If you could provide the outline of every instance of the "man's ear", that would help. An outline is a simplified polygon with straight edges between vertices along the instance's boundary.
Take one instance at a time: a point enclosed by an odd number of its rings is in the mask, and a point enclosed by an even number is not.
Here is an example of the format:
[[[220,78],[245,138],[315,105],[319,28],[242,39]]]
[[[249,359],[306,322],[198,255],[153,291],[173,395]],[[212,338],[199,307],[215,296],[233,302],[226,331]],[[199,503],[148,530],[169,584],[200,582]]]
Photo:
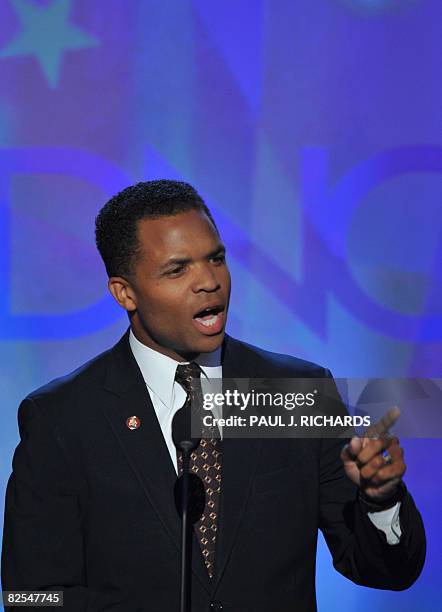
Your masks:
[[[114,298],[120,306],[129,312],[135,311],[137,306],[135,293],[129,281],[128,281],[122,277],[110,277],[108,283],[108,287]]]

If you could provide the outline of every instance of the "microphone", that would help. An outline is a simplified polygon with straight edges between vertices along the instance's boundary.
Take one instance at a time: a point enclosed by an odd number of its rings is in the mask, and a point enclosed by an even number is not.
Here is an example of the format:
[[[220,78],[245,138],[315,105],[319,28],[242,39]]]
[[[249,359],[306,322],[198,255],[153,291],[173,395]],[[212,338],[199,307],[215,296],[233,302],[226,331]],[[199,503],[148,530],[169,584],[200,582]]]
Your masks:
[[[189,431],[189,418],[184,409],[180,409],[174,416],[172,424],[172,436],[175,446],[178,450],[183,452],[183,464],[185,454],[189,456],[194,449],[199,445],[201,439],[191,438]],[[188,490],[187,495],[188,505],[187,509],[189,522],[192,524],[196,523],[201,517],[204,511],[205,505],[205,494],[204,485],[201,479],[195,473],[189,473],[187,478],[188,482]],[[177,479],[174,490],[176,509],[181,519],[183,516],[183,504],[184,470],[183,475]]]
[[[175,447],[185,454],[190,453],[200,444],[200,438],[192,438],[191,433],[191,424],[190,411],[181,408],[174,415],[172,423],[172,437]]]

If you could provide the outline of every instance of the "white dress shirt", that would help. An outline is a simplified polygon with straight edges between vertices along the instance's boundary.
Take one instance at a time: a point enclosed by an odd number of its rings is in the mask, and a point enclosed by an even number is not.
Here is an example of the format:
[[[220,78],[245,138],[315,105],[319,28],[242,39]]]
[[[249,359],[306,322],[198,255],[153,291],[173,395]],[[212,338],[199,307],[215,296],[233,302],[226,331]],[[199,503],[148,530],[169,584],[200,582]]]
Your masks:
[[[172,462],[177,473],[176,449],[172,437],[172,421],[175,414],[183,405],[186,399],[186,393],[180,384],[175,381],[175,376],[178,362],[171,358],[148,347],[139,341],[130,329],[129,341],[131,349],[143,376]],[[398,544],[401,534],[399,516],[400,502],[393,507],[380,512],[368,513],[370,519],[376,527],[385,533],[388,544]],[[201,354],[194,360],[201,367],[202,373],[201,379],[203,394],[206,388],[213,392],[214,379],[220,381],[222,377],[221,354],[221,346],[215,352]],[[221,392],[221,381],[219,389]]]
[[[173,359],[148,347],[139,341],[130,329],[129,343],[145,382],[168,450],[173,464],[177,472],[176,448],[172,438],[172,421],[175,414],[183,405],[186,399],[186,393],[180,384],[175,381],[176,370],[179,363]],[[202,372],[201,381],[203,393],[206,392],[205,387],[212,393],[217,384],[213,379],[219,379],[219,391],[222,387],[221,346],[215,352],[202,354],[194,360],[201,368]]]

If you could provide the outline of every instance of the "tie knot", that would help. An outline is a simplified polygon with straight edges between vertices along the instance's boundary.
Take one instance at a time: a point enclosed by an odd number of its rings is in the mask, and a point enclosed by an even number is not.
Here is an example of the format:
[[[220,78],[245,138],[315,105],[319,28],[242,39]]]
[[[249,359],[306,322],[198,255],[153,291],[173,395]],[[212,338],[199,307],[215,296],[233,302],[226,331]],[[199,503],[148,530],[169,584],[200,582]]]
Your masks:
[[[193,362],[186,364],[179,364],[176,370],[175,379],[184,389],[188,393],[190,393],[192,383],[195,379],[199,379],[201,375],[201,371],[200,367],[197,363]]]

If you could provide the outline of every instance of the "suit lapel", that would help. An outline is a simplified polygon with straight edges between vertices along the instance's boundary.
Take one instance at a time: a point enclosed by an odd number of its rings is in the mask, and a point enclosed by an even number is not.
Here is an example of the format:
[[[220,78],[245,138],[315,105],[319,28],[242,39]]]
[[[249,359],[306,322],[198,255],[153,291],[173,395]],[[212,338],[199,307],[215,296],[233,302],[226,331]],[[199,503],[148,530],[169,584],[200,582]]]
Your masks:
[[[262,440],[256,439],[243,439],[225,438],[223,442],[221,507],[218,523],[218,531],[216,561],[216,573],[214,580],[213,589],[215,589],[221,579],[238,534],[238,530],[246,507],[253,475],[256,468]],[[226,336],[223,353],[223,379],[242,378],[250,378],[254,377],[253,364],[245,361],[235,340]]]
[[[176,547],[180,551],[181,531],[181,522],[175,507],[174,488],[177,477],[146,386],[130,347],[127,333],[110,353],[105,387],[109,394],[109,400],[104,409],[104,415],[109,422],[124,453],[158,518]],[[194,545],[192,569],[206,590],[210,589],[210,581],[200,553],[196,556]],[[141,424],[138,429],[130,430],[126,424],[126,419],[134,415],[140,419]]]

